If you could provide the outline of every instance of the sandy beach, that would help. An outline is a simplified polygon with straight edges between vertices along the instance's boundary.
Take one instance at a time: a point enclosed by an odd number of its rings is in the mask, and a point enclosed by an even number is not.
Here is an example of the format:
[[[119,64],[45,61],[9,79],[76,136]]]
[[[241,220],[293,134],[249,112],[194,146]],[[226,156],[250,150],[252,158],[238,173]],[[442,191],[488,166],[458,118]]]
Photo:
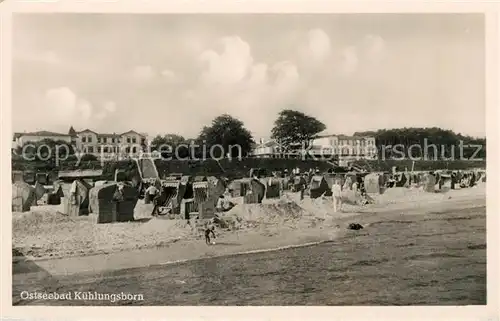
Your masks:
[[[396,212],[402,215],[426,214],[459,209],[485,206],[486,198],[485,183],[472,188],[453,190],[443,193],[426,193],[417,189],[395,188],[375,197],[375,203],[365,206],[345,205],[342,213],[331,213],[331,201],[327,198],[297,200],[297,195],[287,194],[277,201],[268,200],[261,204],[239,204],[224,216],[238,223],[238,230],[219,230],[215,245],[207,246],[200,233],[191,229],[185,222],[156,218],[148,218],[150,206],[139,203],[136,209],[137,222],[107,224],[97,224],[93,215],[72,219],[59,213],[56,206],[39,206],[27,213],[13,213],[13,249],[24,256],[13,256],[14,266],[28,260],[34,260],[38,266],[54,275],[69,275],[75,273],[93,273],[108,270],[160,265],[205,258],[305,246],[330,241],[349,231],[345,228],[349,222],[357,222],[368,227],[372,216]]]

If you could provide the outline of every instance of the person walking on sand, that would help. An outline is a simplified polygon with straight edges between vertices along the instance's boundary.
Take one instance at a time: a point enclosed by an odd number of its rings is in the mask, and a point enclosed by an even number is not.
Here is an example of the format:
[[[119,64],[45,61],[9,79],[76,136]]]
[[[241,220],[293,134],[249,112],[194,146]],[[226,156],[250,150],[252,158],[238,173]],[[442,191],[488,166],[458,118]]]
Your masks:
[[[342,204],[341,195],[342,189],[339,180],[335,180],[332,186],[332,190],[333,202],[334,212],[336,213],[339,211],[341,211]]]
[[[212,244],[211,241],[210,235],[211,233],[213,237],[215,240],[216,236],[214,230],[215,230],[215,226],[211,225],[212,226],[207,226],[207,228],[205,230],[205,240],[207,245],[208,245]],[[214,245],[215,243],[215,242],[213,243]]]

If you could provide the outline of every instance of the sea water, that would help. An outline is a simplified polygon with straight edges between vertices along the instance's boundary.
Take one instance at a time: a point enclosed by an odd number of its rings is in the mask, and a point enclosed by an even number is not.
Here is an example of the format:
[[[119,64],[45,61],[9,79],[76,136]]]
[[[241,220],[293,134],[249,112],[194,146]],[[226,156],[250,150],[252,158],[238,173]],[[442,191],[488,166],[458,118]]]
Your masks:
[[[486,304],[486,211],[484,207],[449,212],[414,215],[403,215],[396,213],[371,216],[370,221],[357,220],[366,227],[358,231],[352,231],[332,242],[316,246],[247,255],[206,259],[173,265],[116,271],[80,279],[76,276],[61,278],[45,286],[45,290],[70,291],[124,292],[142,294],[145,300],[136,302],[119,301],[113,304],[109,302],[59,301],[33,301],[26,304],[89,305],[114,305],[118,304],[135,305],[482,305]]]

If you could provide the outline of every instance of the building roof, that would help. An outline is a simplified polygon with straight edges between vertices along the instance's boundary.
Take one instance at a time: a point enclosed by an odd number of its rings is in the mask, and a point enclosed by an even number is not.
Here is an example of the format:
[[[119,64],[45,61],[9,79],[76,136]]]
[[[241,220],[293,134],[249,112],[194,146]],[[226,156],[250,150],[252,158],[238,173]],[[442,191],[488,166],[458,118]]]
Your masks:
[[[145,137],[145,135],[140,133],[133,130],[129,130],[129,131],[122,133],[121,135],[129,134],[130,133],[139,135],[143,137]]]
[[[99,133],[89,129],[85,129],[77,132],[78,134],[86,132],[90,132],[102,137],[119,137],[129,133],[136,134],[142,137],[147,137],[147,135],[146,134],[137,132],[133,130],[130,130],[123,133]]]
[[[78,134],[86,132],[90,132],[95,134],[98,135],[98,133],[89,129],[85,129],[81,131],[76,132],[78,133]]]
[[[101,170],[75,170],[59,171],[58,174],[58,178],[92,178],[102,176],[103,172],[102,168]]]
[[[112,133],[99,133],[96,135],[103,137],[120,137],[120,134]]]
[[[24,132],[22,133],[18,132],[14,133],[14,138],[17,138],[23,136],[43,136],[62,137],[67,137],[71,136],[69,134],[65,134],[47,131],[37,131],[35,132]]]
[[[279,144],[275,141],[277,140],[272,139],[257,145],[256,148],[259,148],[270,147],[278,145]]]

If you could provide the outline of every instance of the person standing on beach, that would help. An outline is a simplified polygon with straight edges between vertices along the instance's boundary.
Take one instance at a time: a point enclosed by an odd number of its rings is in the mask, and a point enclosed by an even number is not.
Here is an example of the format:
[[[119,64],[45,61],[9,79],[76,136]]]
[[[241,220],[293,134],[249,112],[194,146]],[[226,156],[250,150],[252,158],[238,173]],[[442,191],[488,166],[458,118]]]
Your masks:
[[[307,188],[306,184],[306,180],[305,175],[304,173],[300,178],[299,188],[300,198],[301,201],[304,200],[304,196],[306,188]]]
[[[212,226],[207,226],[207,228],[205,230],[205,240],[207,245],[209,245],[211,244],[211,240],[210,236],[212,233],[212,235],[215,240],[216,236],[214,232],[215,228],[215,226],[211,225]]]
[[[342,189],[340,184],[339,180],[335,180],[332,186],[332,190],[333,202],[334,212],[336,213],[341,210],[342,205],[341,194]]]

